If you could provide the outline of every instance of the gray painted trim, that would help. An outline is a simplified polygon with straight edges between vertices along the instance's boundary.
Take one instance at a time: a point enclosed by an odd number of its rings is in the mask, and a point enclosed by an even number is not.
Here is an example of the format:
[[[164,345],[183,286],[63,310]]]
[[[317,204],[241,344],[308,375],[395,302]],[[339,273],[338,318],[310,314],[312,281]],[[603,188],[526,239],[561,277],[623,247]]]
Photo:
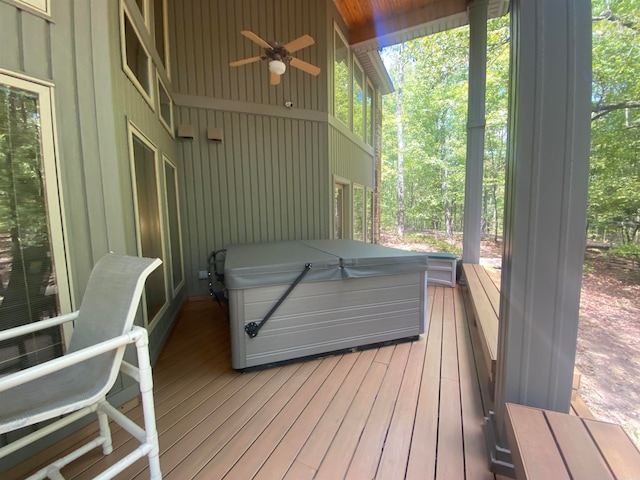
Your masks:
[[[505,401],[567,413],[570,405],[577,336],[585,234],[589,165],[591,80],[591,17],[590,4],[581,0],[514,0],[512,4],[512,74],[510,82],[509,137],[505,199],[504,245],[495,400],[496,435],[500,446],[509,445],[504,433]]]
[[[173,98],[176,107],[182,107],[199,108],[227,112],[252,114],[257,115],[264,115],[272,117],[279,117],[298,120],[304,120],[320,122],[327,122],[328,114],[324,112],[304,109],[290,108],[283,106],[277,106],[225,99],[214,98],[210,97],[193,95],[175,94]]]

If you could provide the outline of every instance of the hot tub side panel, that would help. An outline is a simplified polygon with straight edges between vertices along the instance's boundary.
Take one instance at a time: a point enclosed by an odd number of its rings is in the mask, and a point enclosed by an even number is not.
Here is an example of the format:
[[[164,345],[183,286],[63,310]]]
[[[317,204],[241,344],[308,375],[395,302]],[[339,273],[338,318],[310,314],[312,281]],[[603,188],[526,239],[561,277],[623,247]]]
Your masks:
[[[284,285],[229,290],[232,351],[232,366],[237,369],[242,369],[383,342],[394,341],[424,333],[427,303],[425,272],[401,274],[299,284],[271,318],[266,323],[255,338],[250,338],[243,329],[246,324],[252,322],[259,323],[288,287]]]

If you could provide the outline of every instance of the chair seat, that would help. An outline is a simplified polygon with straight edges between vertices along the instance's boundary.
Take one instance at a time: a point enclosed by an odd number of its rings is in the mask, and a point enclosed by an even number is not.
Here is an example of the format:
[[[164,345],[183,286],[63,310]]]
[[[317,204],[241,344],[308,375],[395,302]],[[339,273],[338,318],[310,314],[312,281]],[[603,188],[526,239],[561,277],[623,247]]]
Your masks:
[[[36,382],[29,382],[0,393],[0,434],[22,427],[21,422],[25,425],[31,424],[34,417],[38,417],[42,421],[76,410],[94,402],[96,398],[104,397],[104,382],[86,373],[91,370],[88,364],[92,360],[89,360],[42,377]]]

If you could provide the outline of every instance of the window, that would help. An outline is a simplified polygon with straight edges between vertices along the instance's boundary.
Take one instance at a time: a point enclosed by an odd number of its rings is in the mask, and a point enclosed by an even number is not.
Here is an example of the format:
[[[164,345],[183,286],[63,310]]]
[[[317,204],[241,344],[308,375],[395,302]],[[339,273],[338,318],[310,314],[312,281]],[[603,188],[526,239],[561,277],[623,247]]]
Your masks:
[[[32,8],[38,12],[46,14],[50,14],[50,9],[49,0],[16,0],[20,3]]]
[[[366,130],[365,134],[366,136],[365,140],[369,145],[373,145],[374,133],[374,124],[373,102],[374,88],[368,80],[366,86],[366,101],[365,106]]]
[[[122,47],[123,67],[125,72],[136,87],[148,103],[153,109],[152,92],[152,72],[151,59],[144,47],[137,31],[124,4],[123,5],[121,19],[121,41]]]
[[[155,148],[144,136],[140,131],[130,124],[130,153],[132,164],[132,177],[137,233],[138,252],[140,256],[165,259],[164,254],[162,219],[160,213],[157,160],[157,152]],[[162,267],[153,271],[146,281],[144,303],[146,311],[146,325],[153,325],[154,321],[164,309],[167,303],[165,280],[166,263],[163,263]]]
[[[333,201],[334,219],[333,223],[334,229],[334,239],[343,239],[348,238],[345,226],[346,222],[345,213],[345,199],[347,191],[347,186],[343,183],[336,181],[334,184],[334,203]]]
[[[169,234],[169,246],[168,250],[171,258],[171,289],[174,297],[184,281],[184,273],[182,259],[182,248],[177,179],[177,171],[175,165],[170,162],[168,158],[164,157],[165,188],[167,205],[166,211]]]
[[[364,187],[360,185],[354,185],[353,190],[353,239],[356,240],[365,241],[365,204]]]
[[[354,78],[353,87],[353,132],[364,140],[365,134],[365,113],[364,90],[364,75],[363,71],[357,62],[354,61],[354,65],[353,74]]]
[[[71,311],[71,300],[67,273],[57,166],[55,158],[51,91],[49,87],[0,73],[0,330],[6,329],[50,318]],[[63,336],[59,326],[0,343],[0,374],[20,370],[63,354]]]
[[[374,192],[370,189],[366,189],[366,208],[365,212],[366,232],[366,236],[365,241],[372,243],[374,242],[374,218],[373,214],[374,210]]]
[[[147,23],[148,19],[148,6],[147,4],[148,0],[134,0],[142,17],[144,20],[145,24]]]
[[[334,116],[340,120],[349,127],[350,74],[349,70],[349,50],[346,42],[336,27],[334,33]]]
[[[154,11],[153,15],[154,21],[154,35],[155,47],[166,72],[168,73],[169,70],[167,37],[166,32],[167,32],[166,23],[167,19],[166,14],[166,0],[154,0]]]
[[[159,76],[158,78],[158,95],[159,115],[161,122],[171,135],[174,136],[173,117],[173,104],[172,100]]]

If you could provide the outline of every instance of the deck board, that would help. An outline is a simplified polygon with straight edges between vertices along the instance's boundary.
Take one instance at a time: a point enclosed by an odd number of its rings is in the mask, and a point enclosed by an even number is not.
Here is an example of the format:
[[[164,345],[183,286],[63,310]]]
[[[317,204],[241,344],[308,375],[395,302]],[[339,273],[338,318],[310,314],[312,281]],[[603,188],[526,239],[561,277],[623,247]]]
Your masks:
[[[460,288],[428,287],[428,331],[416,341],[242,374],[231,370],[228,321],[214,302],[188,302],[154,369],[154,388],[163,473],[165,479],[222,478],[228,479],[397,478],[442,478],[495,479],[488,469],[482,429],[483,417],[491,407],[480,388],[489,381],[484,364],[478,364],[477,328],[469,324],[465,302]],[[115,452],[104,458],[98,449],[63,469],[64,478],[84,480],[126,454],[135,446],[124,431],[113,426]],[[62,451],[71,448],[97,431],[92,424],[15,468],[1,475],[3,479],[22,478]],[[147,479],[146,461],[140,461],[116,478],[123,479]],[[132,406],[128,415],[141,422],[141,406]]]

